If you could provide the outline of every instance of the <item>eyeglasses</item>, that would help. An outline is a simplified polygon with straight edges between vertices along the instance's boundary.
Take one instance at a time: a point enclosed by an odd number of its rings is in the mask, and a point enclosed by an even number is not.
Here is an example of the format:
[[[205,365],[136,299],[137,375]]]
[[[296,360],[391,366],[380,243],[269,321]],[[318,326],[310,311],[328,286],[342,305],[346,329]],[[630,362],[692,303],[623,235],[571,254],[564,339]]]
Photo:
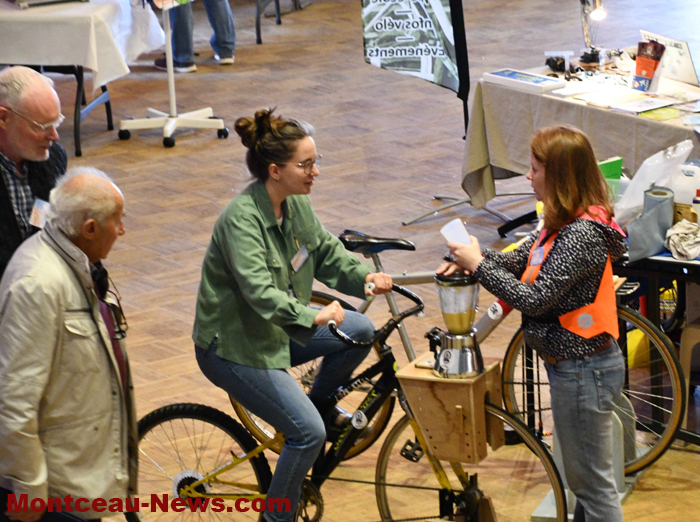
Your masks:
[[[120,302],[121,297],[112,280],[109,277],[110,287],[115,290],[109,289],[107,293],[108,298],[103,299],[106,305],[107,305],[112,313],[114,320],[114,331],[115,329],[113,340],[121,340],[125,338],[128,330],[128,325]]]
[[[312,159],[302,162],[293,164],[303,169],[304,173],[308,175],[312,173],[313,167],[315,165],[318,167],[323,156],[319,155]],[[281,167],[287,164],[280,164]]]
[[[52,129],[56,129],[62,124],[66,117],[60,113],[59,116],[55,121],[43,124],[36,121],[8,106],[3,106],[7,109],[22,118],[29,122],[34,126],[41,132],[46,133]]]

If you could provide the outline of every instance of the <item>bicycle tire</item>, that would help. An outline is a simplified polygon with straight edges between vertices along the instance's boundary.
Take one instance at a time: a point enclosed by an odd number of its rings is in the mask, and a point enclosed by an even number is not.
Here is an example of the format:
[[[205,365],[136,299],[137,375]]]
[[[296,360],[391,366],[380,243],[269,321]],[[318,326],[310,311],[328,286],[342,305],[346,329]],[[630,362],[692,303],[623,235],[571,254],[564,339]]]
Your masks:
[[[666,335],[640,314],[626,306],[620,305],[618,311],[621,332],[627,333],[618,341],[626,357],[626,373],[624,395],[628,400],[616,406],[616,412],[625,426],[625,475],[633,474],[647,467],[659,459],[672,443],[680,426],[686,402],[685,385],[673,345]],[[504,357],[502,378],[504,403],[507,410],[530,424],[542,422],[541,430],[546,434],[551,432],[552,422],[547,373],[542,360],[535,355],[529,361],[524,350],[524,336],[521,328],[512,339]],[[639,354],[630,354],[627,349],[628,339],[635,339],[636,335]],[[659,377],[663,383],[652,388],[651,377]],[[532,375],[531,388],[527,388],[528,372]],[[641,355],[648,354],[648,361],[642,360]],[[635,414],[628,411],[630,404]]]
[[[392,395],[382,406],[375,417],[345,456],[344,460],[350,459],[360,454],[370,447],[385,430],[391,418],[395,404],[395,399]],[[275,430],[269,424],[250,412],[231,397],[229,397],[232,405],[240,421],[259,442],[265,442],[274,436]],[[290,369],[289,372],[307,393],[311,389],[322,358],[318,358]],[[348,302],[326,293],[313,291],[310,303],[322,306],[326,306],[336,299],[345,310],[356,311],[355,307]],[[351,413],[356,410],[364,396],[363,391],[367,391],[365,387],[360,387],[359,389],[351,393],[339,402],[339,406]],[[274,444],[269,449],[279,454],[282,450],[283,444]],[[377,346],[373,351],[377,354]]]
[[[234,507],[234,501],[225,501],[226,507],[222,513],[211,510],[175,512],[171,509],[155,513],[151,495],[167,495],[171,500],[179,488],[217,469],[232,458],[231,453],[240,456],[253,450],[257,445],[254,439],[238,422],[219,410],[199,404],[181,403],[162,407],[150,413],[138,422],[139,444],[139,466],[138,485],[139,497],[145,497],[139,512],[124,513],[128,522],[146,522],[150,520],[189,519],[200,521],[208,518],[213,520],[257,521],[259,514],[252,509],[246,513],[238,512]],[[272,476],[266,457],[262,454],[221,474],[218,478],[223,480],[254,485],[259,493],[267,493]],[[205,487],[212,498],[222,494],[253,493],[250,488],[242,488],[213,481]],[[144,509],[144,502],[150,502],[149,509]]]
[[[479,489],[486,495],[490,496],[498,519],[519,522],[529,521],[533,512],[546,496],[550,498],[554,507],[553,518],[556,522],[565,522],[567,518],[566,494],[558,471],[550,454],[542,442],[535,438],[524,424],[508,412],[491,404],[485,403],[486,416],[495,416],[522,438],[520,443],[503,446],[495,451],[489,450],[489,456],[479,464],[461,464],[469,477],[478,474]],[[402,520],[439,520],[440,486],[426,454],[415,463],[402,456],[401,451],[408,440],[417,441],[407,416],[403,416],[394,426],[387,436],[379,454],[375,476],[375,493],[382,522],[398,522]],[[453,486],[460,483],[451,475],[450,480]]]

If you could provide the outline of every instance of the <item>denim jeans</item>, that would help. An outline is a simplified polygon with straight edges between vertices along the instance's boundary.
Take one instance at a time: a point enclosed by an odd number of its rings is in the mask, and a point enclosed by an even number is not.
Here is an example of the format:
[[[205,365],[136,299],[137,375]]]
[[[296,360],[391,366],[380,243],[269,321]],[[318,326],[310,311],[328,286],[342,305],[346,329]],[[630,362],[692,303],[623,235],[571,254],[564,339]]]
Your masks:
[[[568,486],[577,497],[577,507],[574,518],[575,522],[623,522],[623,516],[613,471],[613,417],[614,402],[621,394],[624,381],[625,362],[618,346],[614,340],[609,348],[598,353],[578,359],[572,359],[561,361],[554,365],[546,364],[550,385],[553,420],[560,444]]]
[[[195,346],[197,360],[201,370],[210,381],[224,390],[247,409],[270,424],[277,430],[285,434],[286,438],[268,493],[269,498],[290,498],[291,513],[266,513],[265,519],[275,522],[294,520],[303,481],[323,447],[326,437],[324,423],[317,409],[292,376],[282,369],[264,369],[245,366],[221,358],[216,355],[216,338],[208,350]],[[321,356],[325,356],[311,393],[319,398],[328,395],[346,379],[367,354],[370,349],[357,349],[349,347],[331,334],[327,327],[319,327],[306,347],[290,342],[291,355],[293,366]],[[370,320],[363,315],[347,311],[340,328],[352,338],[359,340],[369,340],[375,330]]]
[[[216,54],[222,57],[233,57],[235,49],[235,30],[231,11],[228,0],[203,0],[204,5],[209,21],[214,33],[210,40],[211,45]],[[187,63],[194,62],[193,23],[193,15],[191,1],[171,9],[169,13],[172,31],[173,61]]]

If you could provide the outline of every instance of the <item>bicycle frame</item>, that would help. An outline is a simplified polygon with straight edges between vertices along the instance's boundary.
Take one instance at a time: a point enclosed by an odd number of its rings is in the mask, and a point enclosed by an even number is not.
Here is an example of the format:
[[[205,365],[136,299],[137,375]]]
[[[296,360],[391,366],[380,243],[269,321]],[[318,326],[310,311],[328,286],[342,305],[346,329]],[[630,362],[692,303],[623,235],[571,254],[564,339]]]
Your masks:
[[[381,357],[379,361],[335,391],[331,396],[336,402],[346,395],[379,375],[381,376],[368,392],[365,398],[353,415],[353,419],[363,419],[358,428],[351,423],[347,425],[329,451],[319,457],[313,467],[310,479],[313,484],[319,488],[342,461],[364,429],[378,412],[383,403],[398,389],[401,408],[409,415],[409,422],[422,449],[428,447],[401,393],[400,385],[396,376],[397,364],[390,347],[385,347],[380,353]],[[232,454],[233,460],[206,475],[201,479],[183,488],[180,492],[181,496],[189,498],[210,498],[215,496],[199,490],[208,484],[215,483],[230,485],[254,491],[258,488],[254,485],[223,480],[218,477],[237,466],[257,456],[274,444],[284,440],[284,435],[278,432],[274,437],[240,458]],[[425,453],[440,485],[445,490],[452,491],[452,487],[442,465],[424,449]],[[227,500],[266,498],[266,494],[225,494],[217,493],[215,497]],[[469,483],[467,475],[458,463],[451,463],[455,473],[465,488]]]

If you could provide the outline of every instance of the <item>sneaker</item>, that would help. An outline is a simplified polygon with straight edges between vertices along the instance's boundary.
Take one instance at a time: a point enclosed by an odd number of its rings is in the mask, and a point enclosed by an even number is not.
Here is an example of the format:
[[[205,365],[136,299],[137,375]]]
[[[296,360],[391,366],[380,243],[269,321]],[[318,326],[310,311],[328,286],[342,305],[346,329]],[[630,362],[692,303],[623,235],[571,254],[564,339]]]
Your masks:
[[[233,64],[235,60],[235,56],[225,57],[220,57],[219,55],[215,55],[214,57],[217,62],[221,65],[229,65]]]
[[[173,60],[173,68],[174,72],[181,73],[188,73],[197,71],[197,66],[192,62],[180,62]],[[167,71],[166,58],[159,58],[154,61],[154,65],[156,69],[163,70]]]
[[[351,423],[353,416],[340,407],[336,406],[327,414],[325,421],[327,434],[327,440],[332,443],[335,443],[347,426]]]

